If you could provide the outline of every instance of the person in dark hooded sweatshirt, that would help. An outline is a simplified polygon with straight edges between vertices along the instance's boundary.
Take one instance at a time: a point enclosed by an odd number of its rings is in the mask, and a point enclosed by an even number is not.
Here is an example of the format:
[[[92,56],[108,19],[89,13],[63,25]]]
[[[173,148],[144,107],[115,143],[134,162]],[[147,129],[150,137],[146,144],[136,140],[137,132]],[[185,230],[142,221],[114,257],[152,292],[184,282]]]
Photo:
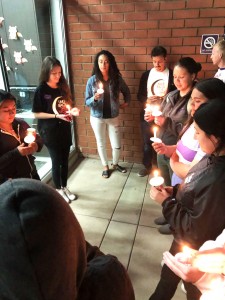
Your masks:
[[[81,228],[73,212],[67,203],[63,200],[62,196],[51,187],[39,181],[31,179],[12,179],[0,185],[0,270],[0,300],[7,300],[78,300],[135,300],[132,284],[126,270],[116,257],[109,255],[104,255],[99,249],[86,242]]]

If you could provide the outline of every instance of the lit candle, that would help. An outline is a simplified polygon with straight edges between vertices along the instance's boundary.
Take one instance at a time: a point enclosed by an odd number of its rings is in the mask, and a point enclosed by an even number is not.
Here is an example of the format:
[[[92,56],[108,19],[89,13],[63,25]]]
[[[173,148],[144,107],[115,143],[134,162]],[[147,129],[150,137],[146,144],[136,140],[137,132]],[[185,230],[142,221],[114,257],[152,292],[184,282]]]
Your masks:
[[[28,128],[26,134],[25,139],[24,137],[24,142],[27,144],[29,144],[35,141],[36,137],[36,129],[34,128]]]
[[[79,116],[80,112],[80,109],[76,107],[73,107],[70,112],[71,114],[71,115],[75,116]]]
[[[104,92],[103,85],[100,81],[99,86],[98,90],[97,88],[97,93],[99,94],[103,94]]]
[[[158,128],[157,127],[153,127],[153,130],[154,136],[149,139],[152,141],[158,143],[162,143],[162,140],[159,138],[157,138],[156,133]]]
[[[151,186],[158,187],[162,185],[163,185],[164,181],[164,178],[160,176],[159,177],[159,172],[160,171],[156,170],[153,172],[153,176],[150,180],[149,183]]]

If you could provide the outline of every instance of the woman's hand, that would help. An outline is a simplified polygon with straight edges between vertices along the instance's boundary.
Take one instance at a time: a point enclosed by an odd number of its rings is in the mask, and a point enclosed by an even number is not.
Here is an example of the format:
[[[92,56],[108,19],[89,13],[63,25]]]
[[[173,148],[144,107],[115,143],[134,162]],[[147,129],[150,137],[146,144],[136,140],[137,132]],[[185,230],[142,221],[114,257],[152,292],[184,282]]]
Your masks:
[[[31,155],[35,152],[37,151],[38,147],[38,145],[34,142],[30,143],[30,144],[26,146],[25,143],[20,144],[17,148],[21,156],[24,156]]]
[[[128,105],[128,103],[124,102],[125,103],[120,104],[119,108],[122,109],[126,108]]]
[[[153,117],[151,112],[146,110],[144,116],[144,120],[147,122],[152,122],[154,119],[154,117]]]
[[[72,117],[71,114],[57,114],[56,117],[58,119],[60,119],[67,122],[71,122],[72,121]]]
[[[166,199],[171,195],[166,188],[162,187],[164,186],[156,187],[152,186],[150,190],[150,198],[152,199],[161,205],[165,200]]]
[[[97,91],[94,95],[94,101],[96,101],[101,100],[102,96],[102,93],[97,93]]]
[[[159,126],[162,127],[163,126],[165,121],[165,117],[163,116],[158,116],[154,118],[154,123]]]
[[[167,146],[163,143],[159,143],[156,142],[152,143],[152,147],[153,147],[157,154],[166,154],[167,150]]]
[[[197,268],[203,272],[212,273],[225,274],[225,249],[223,248],[215,248],[208,250],[200,251],[196,253],[192,260],[192,265]]]
[[[187,262],[186,263],[184,262],[178,261],[177,256],[177,254],[175,257],[168,252],[165,252],[163,255],[163,259],[166,265],[178,276],[182,279],[187,282],[191,282],[193,283],[199,280],[204,274],[204,273],[200,271]]]
[[[74,108],[71,108],[70,112],[72,116],[76,116],[75,117],[80,115],[80,109],[76,107],[72,107]]]

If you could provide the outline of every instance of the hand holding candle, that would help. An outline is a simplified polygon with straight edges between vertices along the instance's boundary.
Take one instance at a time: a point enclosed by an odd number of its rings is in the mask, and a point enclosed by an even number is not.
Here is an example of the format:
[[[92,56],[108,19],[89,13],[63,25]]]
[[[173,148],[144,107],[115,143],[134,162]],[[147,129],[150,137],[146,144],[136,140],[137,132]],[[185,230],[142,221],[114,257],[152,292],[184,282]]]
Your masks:
[[[103,90],[103,85],[100,81],[99,86],[98,90],[97,88],[97,93],[99,96],[98,100],[103,100],[104,88]]]
[[[162,141],[159,137],[158,139],[156,133],[158,129],[155,125],[155,127],[153,127],[154,136],[150,138],[150,140],[156,143],[162,143]]]
[[[162,186],[164,182],[164,178],[160,176],[157,175],[159,175],[159,171],[157,170],[156,169],[153,173],[153,177],[150,179],[149,183],[151,186],[158,187]]]
[[[36,137],[36,129],[34,128],[28,128],[26,134],[25,139],[24,137],[24,142],[27,144],[29,144],[35,141]]]
[[[152,116],[157,117],[162,115],[162,113],[159,109],[159,106],[155,105],[154,105],[152,109]]]

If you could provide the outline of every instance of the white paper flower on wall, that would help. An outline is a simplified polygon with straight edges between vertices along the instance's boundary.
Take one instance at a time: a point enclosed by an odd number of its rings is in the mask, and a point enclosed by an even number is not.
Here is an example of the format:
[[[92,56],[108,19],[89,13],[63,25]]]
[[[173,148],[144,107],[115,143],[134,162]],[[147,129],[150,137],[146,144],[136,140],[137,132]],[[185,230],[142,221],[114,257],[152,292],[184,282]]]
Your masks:
[[[17,64],[22,64],[26,62],[28,62],[28,60],[27,59],[22,57],[21,51],[19,52],[14,51],[14,55],[15,61]]]
[[[6,59],[5,62],[5,66],[7,71],[10,71],[11,70],[7,63]]]
[[[0,17],[0,27],[4,26],[3,25],[4,18],[2,17]]]
[[[9,26],[9,39],[12,40],[16,40],[21,37],[23,37],[21,33],[19,31],[18,33],[17,26]]]
[[[31,51],[37,50],[37,47],[33,45],[32,44],[32,40],[30,39],[28,40],[24,39],[25,50],[28,52],[33,52]]]

